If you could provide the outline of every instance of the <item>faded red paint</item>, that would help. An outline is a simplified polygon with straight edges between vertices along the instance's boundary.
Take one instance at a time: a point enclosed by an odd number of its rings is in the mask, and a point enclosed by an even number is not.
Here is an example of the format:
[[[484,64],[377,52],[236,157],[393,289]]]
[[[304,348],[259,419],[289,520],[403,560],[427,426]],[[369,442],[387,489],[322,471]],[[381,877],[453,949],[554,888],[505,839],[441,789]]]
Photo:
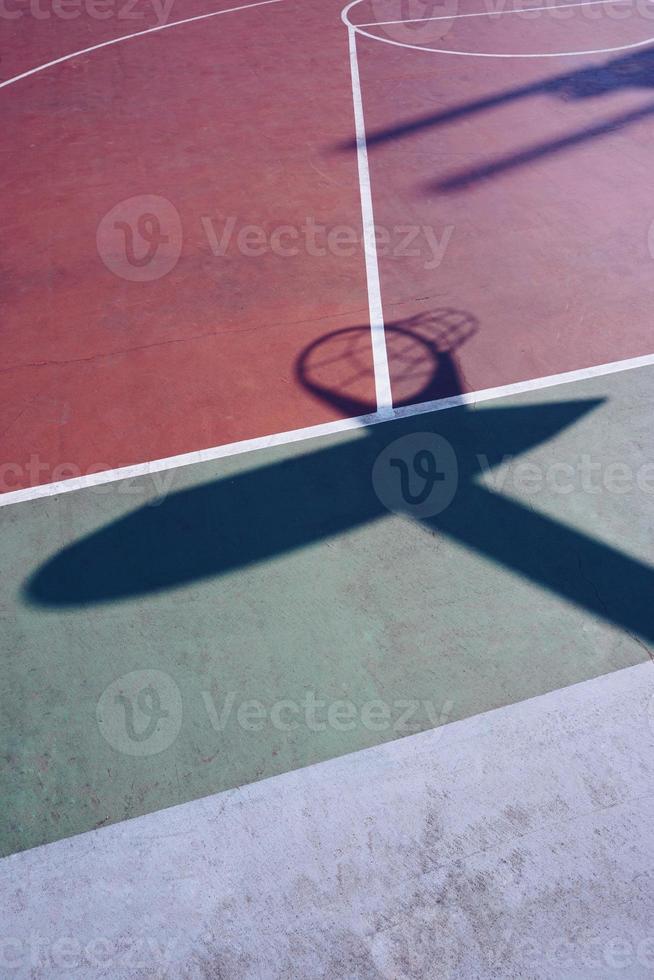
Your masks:
[[[167,30],[86,55],[0,91],[5,127],[2,248],[4,364],[0,422],[3,461],[15,465],[1,490],[171,455],[332,419],[374,408],[364,264],[360,248],[348,248],[347,234],[323,255],[324,239],[311,243],[312,225],[361,229],[346,30],[340,22],[340,2],[288,1]],[[532,61],[467,59],[406,50],[361,38],[358,42],[376,221],[385,239],[380,270],[395,399],[406,403],[650,353],[654,263],[649,251],[651,161],[654,156],[654,75],[645,52]],[[182,252],[170,272],[151,282],[129,281],[107,268],[96,248],[97,226],[121,200],[156,196],[170,201],[181,221]],[[450,46],[602,46],[645,36],[650,22],[580,19],[550,26],[508,18],[472,19],[445,39]],[[140,20],[21,20],[2,25],[13,36],[2,64],[3,78],[69,51],[154,24],[151,14]],[[299,254],[247,256],[235,244],[246,225],[258,226],[267,241],[285,225],[282,249],[297,245]],[[443,368],[433,380],[426,341],[455,325],[459,373]],[[211,251],[230,218],[235,223],[226,256]],[[208,11],[196,0],[170,13],[171,21]],[[497,94],[501,98],[476,112],[468,108]],[[417,325],[406,322],[420,312],[431,316]],[[395,138],[378,142],[374,134],[395,131]],[[176,237],[165,225],[150,232]],[[595,77],[587,69],[614,64]],[[455,109],[449,120],[430,118]],[[433,250],[446,244],[440,263]]]

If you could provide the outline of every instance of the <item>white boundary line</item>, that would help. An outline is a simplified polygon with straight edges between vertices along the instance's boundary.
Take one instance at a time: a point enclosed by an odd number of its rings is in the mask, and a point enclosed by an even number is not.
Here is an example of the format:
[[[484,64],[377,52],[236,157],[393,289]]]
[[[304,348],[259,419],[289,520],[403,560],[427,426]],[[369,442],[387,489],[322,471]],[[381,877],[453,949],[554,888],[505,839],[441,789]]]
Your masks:
[[[362,416],[335,421],[238,442],[140,464],[133,465],[52,483],[0,494],[0,507],[88,488],[122,480],[146,476],[168,470],[289,444],[396,420],[442,411],[466,405],[475,405],[491,400],[609,375],[625,371],[654,365],[654,354],[637,357],[486,389]]]
[[[437,49],[403,43],[387,38],[383,38],[357,28],[357,33],[374,40],[394,46],[437,54],[484,58],[523,59],[548,58],[556,58],[616,53],[646,46],[654,43],[654,35],[641,41],[618,46],[598,49],[586,49],[575,51],[544,52],[538,53],[512,53],[478,52],[448,49]]]
[[[341,16],[348,27],[353,29],[359,34],[375,41],[406,49],[444,55],[452,55],[464,57],[515,59],[556,58],[615,53],[640,48],[650,44],[654,41],[654,36],[639,41],[612,47],[571,51],[546,52],[536,53],[507,53],[466,51],[451,49],[439,49],[397,41],[371,33],[350,21],[348,14],[350,10],[359,4],[363,0],[354,0],[344,9]],[[445,20],[454,19],[456,15],[444,17]],[[521,12],[536,8],[521,8]],[[555,5],[545,9],[555,9]],[[485,15],[491,16],[493,12],[489,12]]]
[[[279,0],[257,0],[257,2],[226,9],[220,10],[149,28],[145,30],[111,39],[81,50],[63,56],[47,63],[37,66],[18,75],[0,82],[0,89],[52,67],[60,64],[79,56],[93,52],[124,41],[185,24],[200,21],[227,13],[240,11],[269,4],[282,2]]]
[[[446,15],[441,15],[433,17],[416,18],[377,22],[365,23],[354,25],[358,28],[433,21],[450,20],[474,17],[497,16],[535,11],[553,10],[581,6],[623,3],[632,3],[634,0],[580,0],[580,2],[553,4],[548,4],[541,6],[514,8],[506,10],[486,11]]]
[[[363,229],[363,236],[374,373],[377,407],[378,412],[392,411],[392,396],[386,344],[384,318],[382,304],[370,178],[363,107],[356,46],[356,32],[348,26],[348,35],[359,183]]]

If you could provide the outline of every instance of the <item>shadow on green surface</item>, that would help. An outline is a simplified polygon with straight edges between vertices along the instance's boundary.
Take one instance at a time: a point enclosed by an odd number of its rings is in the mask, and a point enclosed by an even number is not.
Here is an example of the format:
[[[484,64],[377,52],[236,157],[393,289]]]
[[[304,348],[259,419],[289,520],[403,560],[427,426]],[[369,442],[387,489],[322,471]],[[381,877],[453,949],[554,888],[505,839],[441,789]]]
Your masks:
[[[24,598],[30,603],[53,608],[111,602],[154,593],[225,574],[281,556],[389,516],[371,476],[377,459],[395,439],[415,433],[436,433],[455,448],[458,486],[451,503],[442,511],[419,519],[427,534],[447,536],[593,614],[647,639],[654,640],[654,570],[605,544],[484,487],[480,476],[509,457],[517,456],[559,434],[601,404],[601,398],[522,406],[488,407],[476,412],[463,407],[372,426],[352,439],[308,452],[171,494],[158,507],[145,506],[74,543],[46,561],[24,584]],[[432,338],[432,391],[438,375],[458,379],[453,350],[458,343],[439,325]],[[414,490],[420,490],[419,452],[402,464],[392,459],[388,478],[400,481],[400,464],[410,471]],[[308,377],[307,358],[300,358],[299,375],[314,392],[321,387]],[[325,386],[320,393],[327,400],[335,400]],[[420,344],[424,348],[424,317]],[[434,561],[439,561],[435,542]]]

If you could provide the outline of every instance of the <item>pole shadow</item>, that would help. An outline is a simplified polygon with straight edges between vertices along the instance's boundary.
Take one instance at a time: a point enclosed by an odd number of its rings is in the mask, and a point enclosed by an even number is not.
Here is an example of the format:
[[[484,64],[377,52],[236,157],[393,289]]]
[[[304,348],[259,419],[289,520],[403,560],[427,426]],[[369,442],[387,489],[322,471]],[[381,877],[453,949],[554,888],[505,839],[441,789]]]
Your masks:
[[[565,102],[595,99],[627,90],[640,89],[645,91],[654,89],[654,46],[626,55],[610,59],[603,64],[593,65],[472,100],[435,113],[430,113],[389,126],[367,132],[366,143],[369,150],[387,143],[414,136],[426,130],[452,124],[491,110],[539,95],[547,95]],[[619,131],[654,114],[654,103],[623,112],[556,139],[548,140],[504,157],[458,172],[447,175],[428,185],[427,191],[445,193],[464,190],[478,182]],[[356,140],[349,139],[337,145],[340,151],[356,152]]]

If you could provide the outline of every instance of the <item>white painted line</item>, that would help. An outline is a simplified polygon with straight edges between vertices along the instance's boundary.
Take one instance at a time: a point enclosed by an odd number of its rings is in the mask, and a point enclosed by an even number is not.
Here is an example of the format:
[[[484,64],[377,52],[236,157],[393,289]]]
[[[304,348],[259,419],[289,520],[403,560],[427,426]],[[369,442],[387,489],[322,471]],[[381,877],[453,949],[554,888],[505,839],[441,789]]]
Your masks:
[[[575,370],[481,390],[399,408],[394,410],[392,418],[397,419],[468,405],[474,405],[491,400],[544,389],[563,384],[568,384],[649,366],[654,366],[654,354],[642,356]]]
[[[96,51],[121,42],[174,27],[203,20],[225,14],[270,4],[282,2],[282,0],[257,0],[257,2],[212,12],[161,25],[131,34],[111,39],[81,50],[68,54],[49,62],[35,67],[18,75],[0,82],[0,89],[33,75],[77,57]]]
[[[654,37],[649,37],[641,41],[605,48],[569,51],[530,53],[507,53],[468,51],[449,49],[441,49],[405,43],[370,33],[349,19],[349,11],[360,4],[363,0],[354,0],[343,10],[341,16],[345,24],[359,34],[375,41],[397,47],[441,55],[451,55],[465,57],[516,59],[557,58],[615,53],[644,47],[654,42]],[[446,21],[453,18],[445,16]],[[523,12],[531,8],[522,8]]]
[[[375,230],[363,108],[356,45],[356,33],[348,27],[348,33],[352,90],[363,231],[363,240],[365,260],[373,361],[377,406],[379,412],[392,410],[392,396],[386,344]]]
[[[389,421],[442,411],[467,405],[475,405],[492,400],[654,365],[654,354],[652,354],[477,391],[357,417],[349,418],[242,441],[152,461],[0,494],[0,507],[88,488],[121,480],[147,476],[154,473],[257,451],[352,430],[357,430]]]
[[[584,6],[623,3],[632,3],[634,0],[582,0],[578,2],[557,4],[548,4],[541,6],[514,8],[506,10],[484,11],[458,14],[442,15],[431,17],[404,19],[380,22],[372,22],[355,25],[358,28],[365,27],[386,26],[399,24],[458,19],[475,17],[498,16],[535,11],[555,10],[559,9]]]
[[[122,480],[148,476],[154,473],[243,454],[309,439],[364,427],[383,420],[377,413],[369,415],[340,420],[273,434],[143,463],[136,464],[64,480],[0,494],[0,507],[22,502],[79,490]]]
[[[451,55],[467,57],[517,59],[554,58],[604,54],[615,53],[647,46],[654,42],[654,36],[645,39],[637,42],[611,47],[596,49],[586,49],[571,51],[566,51],[531,53],[512,53],[480,52],[449,49],[438,49],[404,43],[385,38],[357,29],[357,33],[377,41],[399,47],[417,51],[422,51],[437,54]]]

